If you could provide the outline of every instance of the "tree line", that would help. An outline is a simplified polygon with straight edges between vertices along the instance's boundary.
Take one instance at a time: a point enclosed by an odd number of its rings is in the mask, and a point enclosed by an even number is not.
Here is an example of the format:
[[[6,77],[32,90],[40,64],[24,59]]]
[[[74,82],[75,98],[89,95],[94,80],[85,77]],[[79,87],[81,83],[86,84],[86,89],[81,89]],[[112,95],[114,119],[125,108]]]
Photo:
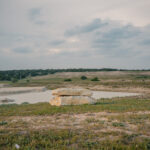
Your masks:
[[[0,81],[9,81],[20,80],[28,77],[41,76],[45,75],[52,74],[59,72],[90,72],[105,71],[129,71],[131,70],[117,69],[108,68],[96,69],[85,69],[81,68],[77,69],[72,68],[74,69],[39,69],[23,70],[14,70],[0,71]],[[136,71],[140,71],[138,70],[133,70]],[[146,70],[141,70],[144,71]]]

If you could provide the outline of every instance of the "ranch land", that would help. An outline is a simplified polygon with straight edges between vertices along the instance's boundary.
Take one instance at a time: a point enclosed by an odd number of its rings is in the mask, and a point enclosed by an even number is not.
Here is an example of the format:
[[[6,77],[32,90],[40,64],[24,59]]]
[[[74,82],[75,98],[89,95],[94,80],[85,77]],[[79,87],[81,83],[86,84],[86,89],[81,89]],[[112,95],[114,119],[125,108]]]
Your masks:
[[[6,81],[0,81],[1,86],[9,88],[14,87],[44,87],[49,90],[65,87],[81,87],[95,91],[121,92],[138,93],[139,95],[134,96],[120,97],[106,98],[98,99],[97,103],[90,105],[62,106],[58,107],[56,106],[52,106],[47,102],[41,102],[32,104],[28,103],[16,104],[4,104],[0,105],[0,150],[14,150],[18,148],[22,150],[36,150],[54,149],[67,150],[96,150],[100,149],[105,150],[150,150],[150,71],[102,71],[100,72],[65,72],[50,74],[43,76],[27,77],[16,82]],[[84,75],[87,78],[83,78]]]

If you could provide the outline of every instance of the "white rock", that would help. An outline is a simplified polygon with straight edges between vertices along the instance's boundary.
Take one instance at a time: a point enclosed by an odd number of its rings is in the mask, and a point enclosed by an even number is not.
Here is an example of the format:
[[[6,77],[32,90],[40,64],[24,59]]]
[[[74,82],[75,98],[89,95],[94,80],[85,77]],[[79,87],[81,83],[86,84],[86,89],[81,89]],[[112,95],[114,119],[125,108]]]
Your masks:
[[[95,99],[92,98],[87,96],[64,96],[58,97],[60,96],[56,97],[54,97],[51,101],[50,99],[50,104],[53,105],[59,106],[64,105],[76,105],[87,104],[91,104],[95,103]]]
[[[16,149],[20,149],[20,146],[17,144],[15,144],[15,147]]]
[[[93,93],[89,90],[80,88],[60,88],[52,91],[52,95],[63,96],[91,96],[92,94]]]

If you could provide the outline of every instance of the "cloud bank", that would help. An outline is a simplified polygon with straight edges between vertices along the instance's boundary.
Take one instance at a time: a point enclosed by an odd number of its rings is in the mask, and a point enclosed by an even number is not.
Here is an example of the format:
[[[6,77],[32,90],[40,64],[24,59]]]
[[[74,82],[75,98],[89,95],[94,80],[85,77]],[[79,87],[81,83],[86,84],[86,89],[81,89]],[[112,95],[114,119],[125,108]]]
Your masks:
[[[88,0],[84,1],[74,0],[71,2],[68,0],[56,1],[50,0],[36,1],[22,0],[21,2],[18,0],[11,1],[7,0],[1,0],[0,5],[0,70],[6,69],[49,68],[101,68],[106,67],[132,69],[146,69],[150,68],[150,16],[149,9],[150,3],[146,0],[140,1],[118,0],[108,1],[96,0],[92,1]]]

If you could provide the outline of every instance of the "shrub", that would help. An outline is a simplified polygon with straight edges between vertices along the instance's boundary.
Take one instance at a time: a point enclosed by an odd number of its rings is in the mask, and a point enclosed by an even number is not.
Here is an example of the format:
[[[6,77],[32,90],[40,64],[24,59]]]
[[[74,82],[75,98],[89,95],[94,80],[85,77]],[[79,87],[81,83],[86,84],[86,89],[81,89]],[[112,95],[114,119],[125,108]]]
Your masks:
[[[81,76],[81,80],[86,80],[88,78],[85,76]]]
[[[96,123],[100,122],[100,121],[96,119],[91,117],[92,118],[87,118],[86,121],[88,123]]]
[[[9,124],[5,121],[1,121],[0,124],[0,125],[4,125]]]
[[[98,81],[100,80],[96,77],[92,79],[90,80],[92,81]]]
[[[31,81],[28,79],[25,81],[28,83]]]
[[[64,79],[65,82],[69,82],[73,80],[70,79]]]
[[[17,78],[13,78],[11,79],[12,83],[14,83],[18,82],[18,79]]]
[[[124,123],[120,122],[114,122],[111,124],[115,127],[124,127],[126,125]]]
[[[30,104],[27,102],[24,102],[20,104],[25,105]]]

